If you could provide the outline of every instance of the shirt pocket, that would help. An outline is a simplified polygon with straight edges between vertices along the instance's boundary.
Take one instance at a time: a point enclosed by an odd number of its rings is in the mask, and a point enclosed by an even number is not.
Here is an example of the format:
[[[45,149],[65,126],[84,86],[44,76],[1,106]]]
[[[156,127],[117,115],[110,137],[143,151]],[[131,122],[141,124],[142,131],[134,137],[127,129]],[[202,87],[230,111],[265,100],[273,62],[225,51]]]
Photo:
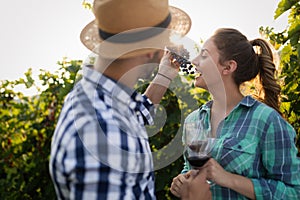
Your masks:
[[[224,168],[224,169],[233,173],[239,174],[245,176],[249,176],[250,171],[252,171],[253,165],[255,159],[257,148],[256,149],[257,145],[255,142],[245,139],[233,138],[225,138],[223,142],[223,147],[221,152],[220,163]]]

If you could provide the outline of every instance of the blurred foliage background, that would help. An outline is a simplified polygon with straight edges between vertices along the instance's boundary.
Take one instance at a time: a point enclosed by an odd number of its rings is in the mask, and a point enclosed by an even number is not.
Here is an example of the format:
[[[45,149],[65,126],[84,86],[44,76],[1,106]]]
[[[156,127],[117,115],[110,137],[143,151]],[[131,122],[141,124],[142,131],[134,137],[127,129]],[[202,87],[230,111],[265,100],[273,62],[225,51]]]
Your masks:
[[[38,79],[42,84],[41,88],[33,78],[31,68],[26,72],[24,77],[14,81],[2,80],[0,91],[0,142],[2,150],[0,154],[0,199],[56,199],[54,189],[48,171],[48,167],[51,139],[65,95],[71,90],[76,81],[80,79],[81,60],[69,60],[65,58],[58,63],[60,67],[54,74],[42,69]],[[300,5],[298,0],[281,0],[278,5],[274,18],[276,19],[285,12],[289,12],[288,22],[289,26],[282,32],[276,34],[271,27],[261,27],[260,31],[263,36],[272,43],[280,55],[280,75],[282,89],[281,110],[286,118],[292,125],[297,133],[296,144],[300,153],[300,101],[299,97],[300,83]],[[181,133],[181,122],[187,114],[207,101],[210,97],[206,91],[193,87],[191,78],[185,78],[177,77],[171,89],[167,91],[161,103],[161,107],[158,111],[158,115],[168,114],[164,125],[159,124],[160,120],[156,120],[156,126],[160,127],[150,139],[151,148],[155,152],[165,147],[173,140],[176,135]],[[168,191],[173,178],[181,171],[183,161],[181,157],[165,167],[155,171],[157,199],[177,199]],[[14,90],[21,85],[29,88],[35,88],[39,93],[35,96],[28,96]],[[137,85],[137,90],[142,91],[147,87],[148,81],[140,81]],[[155,162],[163,161],[172,155],[161,153]],[[83,6],[90,8],[88,3],[83,0]],[[149,132],[153,132],[156,127],[149,127]]]

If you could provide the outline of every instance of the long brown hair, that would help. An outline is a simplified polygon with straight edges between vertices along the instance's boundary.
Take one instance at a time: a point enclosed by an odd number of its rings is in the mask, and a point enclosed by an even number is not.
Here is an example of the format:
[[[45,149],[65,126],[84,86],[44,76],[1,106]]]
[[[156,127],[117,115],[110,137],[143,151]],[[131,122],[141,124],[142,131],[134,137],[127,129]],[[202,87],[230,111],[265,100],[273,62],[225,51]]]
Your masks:
[[[220,56],[219,61],[221,64],[228,60],[235,60],[237,64],[237,68],[233,75],[235,83],[239,86],[243,83],[251,80],[258,76],[259,76],[260,83],[262,86],[264,97],[260,100],[273,108],[280,113],[279,108],[279,100],[281,88],[276,79],[276,73],[277,73],[275,64],[273,60],[273,53],[268,42],[262,39],[256,39],[249,41],[242,33],[235,29],[225,28],[221,28],[223,29],[218,29],[212,37],[213,40],[219,52]],[[259,47],[258,52],[255,52],[254,47]]]

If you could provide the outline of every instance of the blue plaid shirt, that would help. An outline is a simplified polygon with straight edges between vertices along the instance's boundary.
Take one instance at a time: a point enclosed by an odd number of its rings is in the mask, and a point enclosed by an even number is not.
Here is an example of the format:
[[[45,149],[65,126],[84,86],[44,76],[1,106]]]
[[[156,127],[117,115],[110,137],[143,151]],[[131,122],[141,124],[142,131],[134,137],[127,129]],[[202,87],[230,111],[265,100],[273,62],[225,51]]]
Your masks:
[[[88,67],[84,67],[83,77],[66,97],[52,140],[49,169],[56,191],[58,199],[107,199],[111,200],[116,199],[155,199],[154,188],[154,177],[152,156],[147,134],[144,125],[153,123],[151,113],[153,106],[149,99],[116,82]]]
[[[217,136],[219,139],[214,148],[212,155],[224,169],[232,173],[241,175],[251,179],[254,186],[256,199],[263,199],[268,200],[275,199],[300,200],[300,160],[297,156],[297,149],[294,142],[295,136],[295,131],[292,126],[285,121],[276,111],[247,95],[220,124],[217,131]],[[228,188],[215,185],[211,187],[213,199],[235,199],[247,199],[246,197]],[[193,112],[186,118],[186,122],[191,122],[203,119],[208,129],[210,129],[210,112],[212,100],[199,109]],[[186,173],[190,168],[190,164],[186,161],[182,173]]]

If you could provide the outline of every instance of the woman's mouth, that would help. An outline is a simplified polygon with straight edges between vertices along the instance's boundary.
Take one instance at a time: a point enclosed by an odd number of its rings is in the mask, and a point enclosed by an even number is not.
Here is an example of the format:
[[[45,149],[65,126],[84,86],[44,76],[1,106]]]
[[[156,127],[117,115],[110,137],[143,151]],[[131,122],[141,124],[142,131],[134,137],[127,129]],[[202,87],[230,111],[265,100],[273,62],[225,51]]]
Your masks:
[[[195,76],[195,78],[201,77],[203,75],[200,73],[196,73]]]
[[[197,69],[196,68],[195,74],[195,78],[197,78],[202,76],[202,73]]]

